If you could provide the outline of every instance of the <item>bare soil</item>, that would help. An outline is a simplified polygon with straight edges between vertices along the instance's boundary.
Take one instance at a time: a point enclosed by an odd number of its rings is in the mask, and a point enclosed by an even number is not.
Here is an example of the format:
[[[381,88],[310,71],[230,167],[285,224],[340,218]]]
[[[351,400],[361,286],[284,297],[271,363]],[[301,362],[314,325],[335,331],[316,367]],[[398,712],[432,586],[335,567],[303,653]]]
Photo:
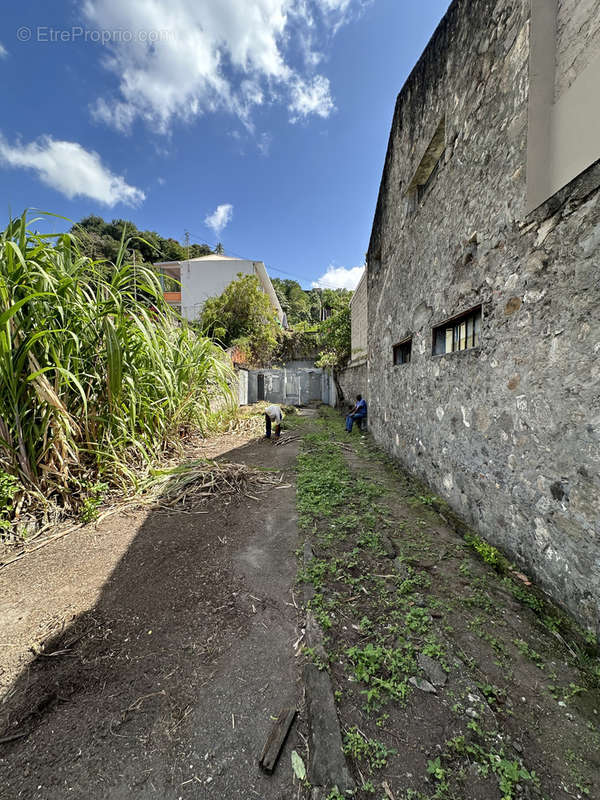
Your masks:
[[[91,524],[0,570],[0,692],[0,796],[2,800],[72,798],[260,798],[272,800],[297,796],[289,756],[292,748],[303,749],[303,718],[295,723],[274,776],[268,777],[259,770],[257,761],[275,715],[285,706],[301,706],[302,696],[294,644],[300,637],[294,593],[298,539],[295,510],[294,467],[299,442],[280,447],[238,433],[207,443],[195,443],[195,454],[277,470],[283,475],[282,485],[225,502],[217,496],[199,513],[152,511],[112,517],[96,527]]]

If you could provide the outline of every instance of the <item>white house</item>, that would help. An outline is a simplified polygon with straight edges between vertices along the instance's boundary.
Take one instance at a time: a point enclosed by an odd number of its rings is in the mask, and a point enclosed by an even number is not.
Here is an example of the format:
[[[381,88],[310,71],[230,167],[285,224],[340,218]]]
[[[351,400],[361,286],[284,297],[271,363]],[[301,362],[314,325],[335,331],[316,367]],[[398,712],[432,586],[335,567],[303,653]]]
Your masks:
[[[202,308],[207,298],[220,295],[231,282],[237,278],[238,273],[256,275],[263,290],[268,296],[282,326],[287,327],[287,321],[263,262],[242,259],[215,254],[182,261],[163,262],[155,264],[165,278],[174,278],[180,286],[165,286],[164,298],[189,321],[197,320],[201,314]]]

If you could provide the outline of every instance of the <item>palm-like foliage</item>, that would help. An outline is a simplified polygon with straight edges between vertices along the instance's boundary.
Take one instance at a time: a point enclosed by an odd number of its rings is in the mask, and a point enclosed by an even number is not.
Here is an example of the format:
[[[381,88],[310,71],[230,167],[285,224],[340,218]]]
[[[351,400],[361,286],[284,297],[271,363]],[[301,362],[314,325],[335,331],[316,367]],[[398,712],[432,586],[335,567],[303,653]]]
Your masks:
[[[83,478],[100,475],[113,480],[132,476],[131,464],[150,463],[160,451],[176,442],[183,427],[206,427],[214,398],[231,399],[230,384],[231,374],[220,349],[182,324],[164,301],[159,283],[153,271],[123,262],[128,242],[123,242],[114,267],[82,257],[72,235],[46,236],[31,233],[25,216],[11,221],[0,237],[0,471],[17,477],[25,491],[65,503]]]

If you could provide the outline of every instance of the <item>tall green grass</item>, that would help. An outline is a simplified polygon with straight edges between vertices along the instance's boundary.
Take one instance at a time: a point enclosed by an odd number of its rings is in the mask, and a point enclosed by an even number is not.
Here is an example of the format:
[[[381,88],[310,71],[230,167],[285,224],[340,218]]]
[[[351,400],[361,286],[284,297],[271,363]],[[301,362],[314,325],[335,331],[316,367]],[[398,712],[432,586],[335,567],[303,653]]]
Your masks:
[[[128,242],[123,241],[115,265],[92,261],[79,253],[76,239],[71,234],[45,235],[33,234],[25,214],[11,221],[0,237],[0,472],[19,481],[18,503],[27,498],[72,508],[84,486],[99,478],[126,485],[134,481],[139,468],[152,463],[164,450],[174,447],[188,428],[205,430],[211,418],[211,402],[231,402],[231,372],[221,350],[180,321],[164,300],[157,276],[147,268],[125,263]]]

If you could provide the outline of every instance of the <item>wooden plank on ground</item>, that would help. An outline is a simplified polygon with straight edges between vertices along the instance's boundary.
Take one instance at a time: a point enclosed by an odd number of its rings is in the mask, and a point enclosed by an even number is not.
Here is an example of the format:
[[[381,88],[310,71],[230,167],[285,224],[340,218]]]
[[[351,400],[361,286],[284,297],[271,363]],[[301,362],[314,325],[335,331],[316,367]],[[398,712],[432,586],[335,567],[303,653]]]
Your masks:
[[[273,774],[277,761],[297,712],[295,708],[288,708],[281,711],[271,730],[266,742],[259,760],[259,764],[263,770],[269,774]]]

